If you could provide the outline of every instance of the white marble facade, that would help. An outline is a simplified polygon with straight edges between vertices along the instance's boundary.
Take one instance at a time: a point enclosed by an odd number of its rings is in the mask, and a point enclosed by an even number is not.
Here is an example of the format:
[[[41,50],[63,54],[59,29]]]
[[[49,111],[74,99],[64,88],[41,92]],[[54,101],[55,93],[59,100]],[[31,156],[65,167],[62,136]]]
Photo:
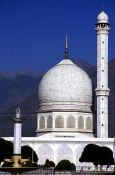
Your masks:
[[[87,136],[83,138],[81,133],[77,133],[77,135],[71,134],[67,137],[54,137],[53,134],[49,133],[50,134],[46,134],[43,138],[43,136],[37,137],[29,137],[22,138],[22,145],[26,145],[30,146],[35,150],[37,154],[39,159],[38,164],[44,164],[46,159],[49,159],[53,161],[57,164],[60,160],[65,159],[67,159],[74,163],[75,163],[76,166],[83,166],[87,165],[92,166],[92,164],[90,163],[81,163],[80,164],[79,159],[83,150],[86,145],[91,143],[96,144],[102,146],[107,146],[113,151],[114,142],[114,138],[91,138]],[[5,139],[13,141],[13,138],[7,138]]]

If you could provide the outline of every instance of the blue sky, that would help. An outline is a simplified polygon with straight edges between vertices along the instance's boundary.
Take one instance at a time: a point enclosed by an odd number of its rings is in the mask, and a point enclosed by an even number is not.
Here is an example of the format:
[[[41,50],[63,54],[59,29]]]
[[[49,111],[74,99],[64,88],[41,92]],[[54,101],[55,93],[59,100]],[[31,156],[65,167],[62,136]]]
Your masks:
[[[69,57],[74,60],[83,59],[95,65],[96,61],[96,33],[94,29],[97,15],[101,10],[101,6],[103,2],[104,11],[108,14],[110,19],[111,29],[109,36],[109,59],[115,58],[115,0],[0,0],[0,71],[11,71],[23,70],[27,69],[39,71],[43,71],[48,69],[57,63],[64,58],[65,44],[65,38],[66,32],[68,33],[69,43]]]

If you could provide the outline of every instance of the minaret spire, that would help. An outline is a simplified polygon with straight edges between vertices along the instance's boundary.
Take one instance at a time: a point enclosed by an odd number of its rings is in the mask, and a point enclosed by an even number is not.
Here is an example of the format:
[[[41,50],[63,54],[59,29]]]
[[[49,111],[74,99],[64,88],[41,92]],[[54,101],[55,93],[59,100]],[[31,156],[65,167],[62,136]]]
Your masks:
[[[66,32],[66,42],[65,55],[65,59],[68,59],[68,34]]]
[[[104,6],[102,2],[101,7],[102,12],[104,10]]]
[[[13,166],[17,168],[20,167],[19,160],[21,160],[21,140],[22,126],[23,119],[21,118],[21,114],[19,106],[16,110],[16,117],[13,119],[12,119],[14,123],[14,137],[13,152],[13,163],[14,161]]]

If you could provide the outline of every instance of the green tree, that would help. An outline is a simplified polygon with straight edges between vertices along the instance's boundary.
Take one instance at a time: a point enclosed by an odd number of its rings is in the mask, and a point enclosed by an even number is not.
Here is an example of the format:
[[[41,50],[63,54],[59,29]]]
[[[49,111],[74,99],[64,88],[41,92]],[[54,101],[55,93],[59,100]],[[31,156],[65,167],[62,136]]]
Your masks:
[[[75,164],[71,163],[70,161],[65,159],[66,160],[61,160],[57,165],[55,168],[55,170],[62,170],[75,171],[76,169],[76,168]]]
[[[92,163],[97,164],[99,159],[99,153],[98,155],[100,148],[98,145],[92,144],[87,144],[89,145],[85,145],[87,146],[85,147],[79,160],[81,162],[94,162]]]
[[[102,147],[94,144],[88,144],[84,149],[81,156],[79,160],[81,162],[93,162],[95,166],[96,165],[110,165],[114,164],[113,153],[110,148],[106,147]]]
[[[44,165],[45,168],[55,167],[55,163],[52,161],[48,159],[46,159],[46,161]]]
[[[38,167],[38,164],[35,162],[33,162],[30,160],[27,161],[22,164],[22,167]]]
[[[0,164],[3,160],[4,162],[5,157],[7,159],[11,159],[11,158],[13,154],[13,143],[10,141],[8,141],[2,138],[0,138]],[[21,153],[22,157],[26,159],[30,159],[31,161],[36,162],[38,161],[38,157],[36,153],[31,147],[27,146],[22,146],[21,149]]]
[[[107,147],[100,147],[99,161],[99,164],[102,165],[113,165],[114,163],[113,153],[111,149]]]
[[[0,138],[0,162],[4,161],[4,158],[10,159],[13,154],[13,145],[11,141],[8,141],[2,138]]]
[[[31,161],[36,162],[38,161],[38,157],[35,151],[30,147],[26,145],[24,146],[22,146],[21,149],[21,153],[22,157],[26,159],[30,159]]]

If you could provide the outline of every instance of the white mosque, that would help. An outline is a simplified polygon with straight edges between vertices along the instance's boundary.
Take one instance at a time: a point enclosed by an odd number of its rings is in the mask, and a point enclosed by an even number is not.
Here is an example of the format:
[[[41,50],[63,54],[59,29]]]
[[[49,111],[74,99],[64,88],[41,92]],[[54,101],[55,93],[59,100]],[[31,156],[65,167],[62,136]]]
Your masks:
[[[48,71],[43,77],[39,85],[38,91],[39,101],[40,99],[39,107],[37,113],[37,122],[36,137],[22,137],[22,144],[31,146],[36,152],[38,156],[39,160],[38,164],[44,164],[46,159],[53,160],[56,164],[63,159],[67,159],[74,163],[77,166],[81,166],[84,164],[79,162],[79,159],[84,148],[87,144],[92,143],[104,146],[109,146],[113,151],[114,138],[108,138],[108,98],[109,94],[108,81],[108,36],[110,28],[109,23],[108,15],[103,11],[97,16],[97,21],[95,30],[97,34],[97,87],[95,90],[97,98],[97,138],[94,137],[93,132],[93,120],[94,114],[92,110],[92,82],[88,74],[83,70],[71,61],[68,56],[68,48],[67,35],[66,38],[66,43],[65,58]],[[14,138],[9,138],[12,140]]]

